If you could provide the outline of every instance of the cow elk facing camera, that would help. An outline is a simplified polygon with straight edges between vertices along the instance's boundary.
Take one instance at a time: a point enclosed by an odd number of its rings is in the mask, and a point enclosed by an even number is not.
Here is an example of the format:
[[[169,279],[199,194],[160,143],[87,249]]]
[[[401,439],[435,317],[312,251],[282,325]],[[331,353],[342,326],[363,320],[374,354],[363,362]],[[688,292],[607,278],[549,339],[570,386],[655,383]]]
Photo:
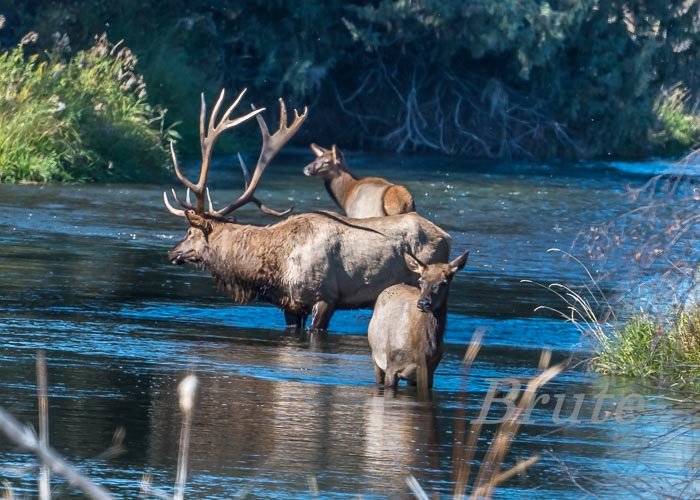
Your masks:
[[[380,177],[367,177],[359,179],[354,176],[349,169],[340,150],[334,145],[329,150],[312,143],[311,148],[317,158],[305,167],[303,171],[306,176],[318,177],[323,179],[325,187],[331,197],[345,212],[348,217],[355,218],[366,218],[407,213],[415,211],[414,201],[409,191],[404,187],[390,182]]]
[[[390,388],[397,388],[400,378],[420,387],[432,388],[434,372],[441,360],[443,352],[443,337],[446,325],[447,307],[450,284],[455,274],[465,266],[469,252],[465,252],[450,263],[425,264],[409,253],[404,254],[406,265],[412,271],[420,275],[419,288],[405,284],[397,284],[386,289],[378,297],[368,329],[368,337],[372,353],[376,382]]]

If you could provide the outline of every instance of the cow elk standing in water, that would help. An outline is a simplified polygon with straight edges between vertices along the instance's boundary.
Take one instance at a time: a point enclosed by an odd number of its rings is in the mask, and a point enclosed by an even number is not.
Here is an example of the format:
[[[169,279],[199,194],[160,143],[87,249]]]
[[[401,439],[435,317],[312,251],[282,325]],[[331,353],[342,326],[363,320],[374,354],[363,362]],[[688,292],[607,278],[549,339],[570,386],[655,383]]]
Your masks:
[[[188,189],[188,197],[182,202],[173,191],[173,195],[183,209],[173,208],[164,192],[165,204],[171,213],[187,218],[190,227],[185,238],[169,251],[169,259],[175,264],[189,263],[208,270],[234,301],[243,304],[256,299],[271,303],[284,310],[287,327],[299,328],[304,326],[307,315],[313,314],[311,329],[326,329],[335,309],[372,307],[377,297],[386,286],[414,279],[403,262],[403,253],[409,251],[427,262],[447,262],[451,238],[438,227],[414,213],[397,216],[356,221],[328,212],[315,212],[298,215],[265,227],[240,224],[227,216],[236,209],[252,201],[265,213],[274,216],[284,216],[289,210],[280,213],[264,206],[254,193],[267,166],[283,146],[298,130],[307,116],[306,111],[300,116],[296,111],[292,124],[288,125],[285,105],[280,98],[280,128],[271,136],[259,108],[239,118],[231,119],[231,114],[242,97],[242,92],[216,123],[224,96],[222,91],[206,127],[206,109],[203,97],[200,119],[200,135],[202,162],[199,179],[196,184],[187,179],[181,172],[172,146],[173,160],[176,176]],[[214,143],[223,132],[234,127],[255,116],[263,137],[262,148],[256,167],[241,196],[226,207],[215,210],[208,195],[206,184]],[[189,199],[189,190],[195,193],[196,201],[193,205]]]
[[[355,218],[363,218],[402,214],[415,211],[414,202],[410,193],[405,187],[390,182],[383,178],[375,177],[356,178],[350,171],[340,151],[333,145],[331,149],[325,149],[312,143],[311,148],[317,158],[305,167],[303,171],[306,176],[320,177],[324,182],[325,187],[331,197],[345,212],[348,217]]]
[[[405,253],[405,261],[408,268],[420,275],[419,288],[403,284],[397,284],[386,289],[378,297],[368,329],[368,337],[372,352],[376,382],[382,384],[386,387],[396,388],[400,378],[427,388],[432,388],[434,373],[442,357],[443,351],[443,337],[446,325],[448,295],[450,284],[455,274],[465,266],[469,252],[466,252],[449,263],[425,264],[409,253]]]

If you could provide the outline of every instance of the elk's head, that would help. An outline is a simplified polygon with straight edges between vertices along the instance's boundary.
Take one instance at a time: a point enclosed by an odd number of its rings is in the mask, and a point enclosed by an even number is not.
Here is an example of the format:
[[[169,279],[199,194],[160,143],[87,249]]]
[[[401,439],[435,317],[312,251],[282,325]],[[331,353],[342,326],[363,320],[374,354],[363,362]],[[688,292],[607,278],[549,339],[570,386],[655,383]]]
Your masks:
[[[416,305],[420,310],[425,312],[437,309],[443,305],[448,294],[449,286],[455,274],[465,266],[468,258],[469,252],[467,251],[449,263],[438,263],[426,265],[410,253],[405,253],[404,257],[407,267],[412,271],[420,275],[419,281],[420,295]]]
[[[308,164],[303,171],[306,176],[310,176],[319,177],[325,180],[330,180],[337,176],[343,171],[348,172],[347,166],[345,162],[341,151],[334,145],[329,149],[323,148],[315,144],[311,144],[311,149],[316,156],[315,160]]]
[[[245,88],[218,121],[218,117],[225,94],[223,90],[214,106],[207,126],[206,121],[206,106],[203,94],[201,100],[200,125],[200,140],[202,155],[202,161],[199,178],[196,184],[187,179],[180,170],[172,141],[170,145],[175,173],[180,181],[187,189],[186,199],[181,201],[173,188],[172,195],[182,208],[178,209],[172,206],[165,192],[164,201],[169,211],[175,215],[187,218],[190,228],[185,236],[169,253],[169,258],[175,265],[187,262],[197,264],[207,261],[209,249],[209,236],[222,224],[236,222],[226,216],[238,208],[250,202],[256,204],[261,211],[269,215],[281,217],[289,213],[293,207],[280,212],[266,207],[254,194],[266,167],[279,151],[298,130],[307,116],[307,108],[301,116],[294,109],[294,120],[288,125],[287,112],[284,102],[280,99],[280,127],[272,136],[260,113],[265,110],[253,108],[251,112],[236,118],[231,118],[232,113],[245,94]],[[262,149],[251,178],[239,154],[239,160],[243,173],[245,184],[244,192],[232,203],[218,210],[214,209],[206,184],[214,143],[223,132],[239,125],[252,117],[256,118],[262,134]],[[190,191],[195,194],[196,199],[193,204],[190,199]]]
[[[172,263],[177,265],[187,263],[198,265],[207,260],[209,256],[209,245],[208,238],[213,228],[212,221],[204,217],[197,214],[192,210],[187,210],[185,215],[191,227],[188,230],[184,238],[173,247],[168,253],[168,258]]]

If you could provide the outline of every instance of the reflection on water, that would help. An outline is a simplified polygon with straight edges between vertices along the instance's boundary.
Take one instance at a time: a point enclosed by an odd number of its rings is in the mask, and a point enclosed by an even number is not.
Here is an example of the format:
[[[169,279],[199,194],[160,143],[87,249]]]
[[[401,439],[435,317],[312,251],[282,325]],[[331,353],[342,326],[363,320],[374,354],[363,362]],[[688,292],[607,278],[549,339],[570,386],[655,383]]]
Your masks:
[[[551,246],[567,247],[579,229],[610,217],[620,205],[620,186],[644,180],[605,169],[542,166],[526,177],[517,167],[477,167],[458,173],[444,160],[419,159],[413,164],[368,156],[352,167],[361,175],[376,172],[372,165],[382,162],[382,174],[404,181],[416,196],[418,208],[453,234],[455,251],[471,249],[470,264],[452,285],[446,355],[438,370],[432,400],[422,402],[411,388],[389,396],[376,388],[365,334],[370,311],[342,311],[334,317],[329,336],[313,339],[283,333],[282,314],[262,305],[232,306],[204,273],[167,263],[166,252],[184,233],[184,224],[162,208],[160,186],[0,186],[1,276],[0,404],[23,420],[36,422],[34,358],[36,348],[46,349],[49,364],[51,444],[124,498],[136,496],[142,473],[152,473],[155,486],[167,488],[173,484],[180,422],[175,388],[183,375],[192,369],[200,376],[201,390],[192,437],[190,490],[195,498],[230,498],[237,495],[306,497],[314,484],[323,496],[407,496],[406,475],[412,473],[429,492],[452,492],[452,448],[459,420],[475,418],[493,378],[526,378],[535,374],[540,348],[552,348],[557,361],[589,347],[567,323],[532,315],[534,305],[554,303],[547,293],[519,282],[524,278],[565,281],[579,279],[579,269],[544,253]],[[522,426],[506,465],[539,453],[538,464],[502,487],[498,495],[525,498],[559,497],[578,498],[586,491],[599,496],[635,497],[642,492],[689,496],[700,493],[690,479],[697,468],[698,438],[692,405],[671,410],[659,394],[647,392],[645,413],[633,424],[583,422],[553,425],[551,404],[535,407],[532,424]],[[299,174],[306,157],[291,157],[267,173],[259,194],[274,207],[294,203],[299,211],[333,207],[320,184]],[[596,395],[608,384],[614,396],[602,408],[610,413],[625,395],[641,388],[626,381],[600,379],[581,370],[569,370],[543,390],[549,394],[585,395],[581,415],[593,414]],[[459,363],[476,328],[486,328],[485,343],[465,387]],[[215,203],[231,199],[232,174],[224,163],[213,174]],[[109,446],[115,428],[126,428],[126,453],[110,461],[94,458]],[[28,458],[0,437],[0,467],[26,465]],[[35,491],[35,479],[0,468],[0,478],[8,477],[19,493]],[[487,424],[477,445],[475,470],[496,428]],[[239,216],[245,221],[270,222],[246,207]],[[575,399],[567,397],[562,415],[570,415]]]

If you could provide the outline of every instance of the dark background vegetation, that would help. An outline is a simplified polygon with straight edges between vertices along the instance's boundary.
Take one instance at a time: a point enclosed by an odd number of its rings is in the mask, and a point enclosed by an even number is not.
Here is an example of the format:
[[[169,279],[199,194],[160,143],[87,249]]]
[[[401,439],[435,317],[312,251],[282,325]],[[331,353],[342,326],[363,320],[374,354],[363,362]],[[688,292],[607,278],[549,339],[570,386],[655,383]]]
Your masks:
[[[204,91],[210,100],[221,87],[234,91],[248,86],[255,104],[270,107],[281,95],[293,106],[310,105],[310,118],[295,141],[302,146],[311,141],[351,148],[439,152],[489,158],[634,158],[679,154],[696,145],[700,132],[694,102],[699,83],[700,15],[697,2],[670,0],[624,2],[600,0],[479,0],[331,1],[203,0],[138,1],[130,0],[72,1],[25,0],[0,2],[0,12],[7,18],[0,39],[3,49],[14,46],[29,30],[40,35],[33,50],[51,52],[65,33],[73,51],[89,48],[103,31],[113,43],[123,39],[139,60],[135,70],[145,78],[149,103],[167,108],[166,122],[184,122],[177,129],[184,137],[179,147],[195,152],[199,92]]]

